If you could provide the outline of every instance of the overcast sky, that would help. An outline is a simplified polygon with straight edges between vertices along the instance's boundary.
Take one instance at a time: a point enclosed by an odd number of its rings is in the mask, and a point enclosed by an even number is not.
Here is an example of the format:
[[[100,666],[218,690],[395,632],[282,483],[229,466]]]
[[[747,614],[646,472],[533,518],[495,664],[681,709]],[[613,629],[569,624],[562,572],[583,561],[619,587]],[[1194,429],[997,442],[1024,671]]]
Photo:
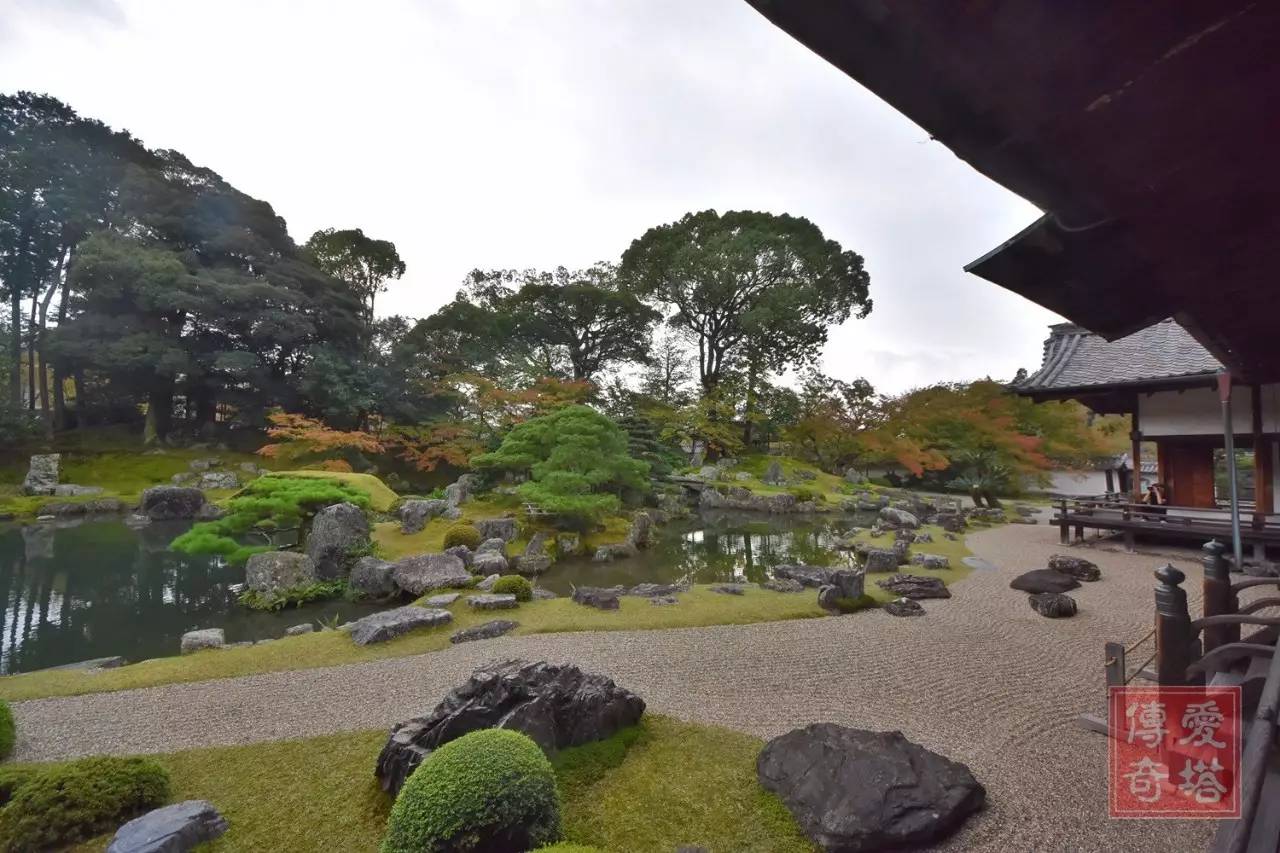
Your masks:
[[[48,91],[89,116],[131,131],[151,147],[178,149],[249,194],[271,202],[299,243],[320,227],[356,227],[396,243],[409,271],[379,302],[380,312],[425,316],[451,297],[470,268],[582,266],[616,257],[646,229],[698,209],[754,209],[808,216],[830,237],[863,255],[871,276],[874,312],[831,332],[825,368],[839,378],[867,377],[881,391],[896,392],[937,381],[1012,376],[1018,367],[1037,367],[1050,313],[961,269],[1035,219],[1036,208],[979,175],[916,126],[757,14],[744,0],[236,0],[0,0],[0,90]]]

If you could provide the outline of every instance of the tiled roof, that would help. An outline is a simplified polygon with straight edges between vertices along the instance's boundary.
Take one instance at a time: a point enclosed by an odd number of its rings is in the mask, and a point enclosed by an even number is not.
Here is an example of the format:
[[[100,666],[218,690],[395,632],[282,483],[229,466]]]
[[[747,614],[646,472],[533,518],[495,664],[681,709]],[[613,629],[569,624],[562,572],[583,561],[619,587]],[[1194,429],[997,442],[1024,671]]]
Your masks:
[[[1221,363],[1173,319],[1167,319],[1115,341],[1108,341],[1076,325],[1067,323],[1051,326],[1051,334],[1044,347],[1043,363],[1041,369],[1015,386],[1018,391],[1071,389],[1136,383],[1212,373],[1222,368]]]

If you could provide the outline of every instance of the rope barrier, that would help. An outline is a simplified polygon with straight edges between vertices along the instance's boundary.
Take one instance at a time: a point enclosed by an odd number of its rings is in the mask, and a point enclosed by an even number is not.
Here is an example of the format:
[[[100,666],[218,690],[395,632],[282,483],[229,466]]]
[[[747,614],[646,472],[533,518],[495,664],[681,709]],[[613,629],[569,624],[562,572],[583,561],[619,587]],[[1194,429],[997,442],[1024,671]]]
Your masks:
[[[1126,677],[1125,684],[1129,683],[1145,670],[1147,666],[1155,660],[1157,653],[1154,653],[1130,675]]]

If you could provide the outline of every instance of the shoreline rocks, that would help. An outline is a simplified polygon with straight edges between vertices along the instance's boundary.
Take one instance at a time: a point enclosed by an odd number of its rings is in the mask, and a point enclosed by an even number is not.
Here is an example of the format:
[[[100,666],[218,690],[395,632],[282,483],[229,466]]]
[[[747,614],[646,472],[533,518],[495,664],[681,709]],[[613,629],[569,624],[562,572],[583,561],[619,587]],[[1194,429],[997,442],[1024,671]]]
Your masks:
[[[433,627],[451,622],[453,618],[452,613],[446,610],[419,607],[412,605],[402,607],[376,613],[364,617],[350,624],[349,630],[353,641],[360,646],[384,642],[419,628]]]
[[[246,563],[246,585],[248,589],[265,594],[271,594],[312,583],[317,580],[315,565],[310,557],[303,553],[284,551],[272,551],[253,554]]]
[[[190,631],[183,634],[180,643],[180,653],[184,655],[207,649],[224,647],[226,645],[224,628],[209,628]]]
[[[306,553],[314,563],[316,578],[329,579],[346,577],[357,559],[356,554],[370,549],[370,529],[367,517],[362,509],[351,503],[338,503],[323,508],[315,516],[306,537]]]
[[[148,487],[142,494],[140,505],[141,513],[153,521],[193,519],[205,503],[205,496],[199,489],[191,487],[170,486],[161,486]]]

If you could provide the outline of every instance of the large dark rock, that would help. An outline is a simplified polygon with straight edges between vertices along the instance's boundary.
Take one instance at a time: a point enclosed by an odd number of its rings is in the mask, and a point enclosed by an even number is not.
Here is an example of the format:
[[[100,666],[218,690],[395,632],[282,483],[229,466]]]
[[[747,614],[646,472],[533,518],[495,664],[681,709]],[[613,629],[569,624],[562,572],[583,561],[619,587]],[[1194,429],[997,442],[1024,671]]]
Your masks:
[[[1040,593],[1045,592],[1062,593],[1079,587],[1081,583],[1072,576],[1050,569],[1039,569],[1026,572],[1014,578],[1010,583],[1011,588],[1031,593]]]
[[[350,503],[340,503],[323,508],[315,515],[306,539],[306,552],[315,563],[317,578],[330,579],[346,577],[361,553],[367,553],[370,543],[370,529],[366,515],[360,507]]]
[[[1098,581],[1101,576],[1100,568],[1094,563],[1080,557],[1061,555],[1052,555],[1048,560],[1048,569],[1063,573],[1081,581],[1090,582]]]
[[[355,621],[350,627],[350,633],[353,640],[358,646],[388,641],[418,628],[433,627],[451,622],[453,617],[451,612],[443,609],[425,608],[410,605],[372,614]]]
[[[414,534],[423,530],[428,522],[444,513],[449,507],[449,503],[442,499],[425,500],[421,499],[407,500],[400,507],[398,513],[401,524],[401,531],[405,534]]]
[[[883,605],[883,609],[890,615],[897,617],[903,617],[924,616],[926,611],[917,601],[906,598],[900,598]]]
[[[937,577],[905,574],[896,574],[891,577],[883,580],[877,581],[877,585],[901,597],[912,599],[941,598],[950,598],[951,594],[941,579]]]
[[[527,734],[548,753],[607,738],[622,728],[636,724],[645,710],[644,700],[604,676],[587,673],[574,666],[515,660],[479,667],[466,683],[450,692],[431,714],[396,725],[377,761],[375,773],[383,789],[395,794],[422,760],[434,749],[476,729],[507,728]]]
[[[1077,605],[1074,599],[1062,593],[1046,592],[1029,595],[1029,603],[1032,609],[1041,615],[1050,618],[1068,618],[1077,614]]]
[[[190,487],[166,486],[154,486],[147,489],[142,493],[140,505],[141,513],[153,521],[188,519],[194,518],[205,503],[205,497],[199,489]]]
[[[454,587],[465,587],[471,583],[472,577],[460,558],[449,554],[437,553],[417,555],[405,558],[395,563],[392,570],[392,578],[398,587],[412,595],[419,596],[433,590]]]
[[[400,592],[392,577],[393,563],[371,556],[366,556],[359,559],[352,568],[348,583],[349,589],[358,596],[366,598],[381,599],[390,597]]]
[[[757,775],[762,786],[780,797],[810,840],[829,853],[849,853],[923,845],[945,838],[985,803],[985,790],[965,765],[950,760],[907,740],[900,732],[873,732],[820,722],[770,740],[757,759]]]
[[[837,588],[840,597],[846,599],[859,599],[865,594],[865,572],[842,569],[831,572],[831,584]]]
[[[620,608],[619,591],[614,589],[606,589],[591,587],[575,587],[572,596],[572,600],[577,603],[603,610],[616,610]]]
[[[251,555],[246,564],[246,584],[249,589],[263,594],[273,594],[313,583],[317,580],[314,562],[307,555],[295,552],[276,551],[258,553]]]
[[[60,479],[60,454],[31,455],[29,462],[29,469],[22,485],[22,494],[27,495],[54,495]]]
[[[807,587],[818,588],[831,583],[831,570],[817,566],[783,564],[774,567],[773,574],[775,578],[787,579],[795,581]]]
[[[185,853],[199,845],[220,837],[227,829],[227,823],[210,801],[190,800],[165,806],[147,813],[126,823],[119,828],[107,849],[107,853]]]

